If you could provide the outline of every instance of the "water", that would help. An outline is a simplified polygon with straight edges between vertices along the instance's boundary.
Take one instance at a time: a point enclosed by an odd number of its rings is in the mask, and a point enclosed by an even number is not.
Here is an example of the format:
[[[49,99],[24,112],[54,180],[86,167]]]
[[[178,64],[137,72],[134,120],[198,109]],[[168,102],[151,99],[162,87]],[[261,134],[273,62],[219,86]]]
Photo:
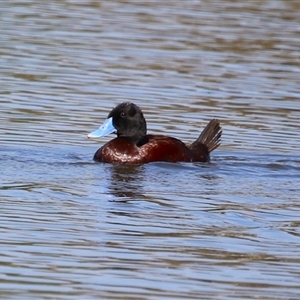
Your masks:
[[[253,1],[242,3],[234,1],[148,1],[57,1],[45,2],[33,1],[2,1],[0,13],[1,48],[0,53],[0,146],[0,198],[1,204],[0,229],[0,299],[300,299],[300,264],[299,173],[300,169],[299,32],[300,6],[297,1]],[[91,141],[86,138],[87,133],[97,128],[113,107],[123,101],[131,101],[141,106],[147,119],[149,132],[165,133],[191,143],[210,119],[219,118],[224,131],[221,147],[213,152],[211,164],[182,164],[155,163],[134,167],[93,163],[93,153],[111,137]]]

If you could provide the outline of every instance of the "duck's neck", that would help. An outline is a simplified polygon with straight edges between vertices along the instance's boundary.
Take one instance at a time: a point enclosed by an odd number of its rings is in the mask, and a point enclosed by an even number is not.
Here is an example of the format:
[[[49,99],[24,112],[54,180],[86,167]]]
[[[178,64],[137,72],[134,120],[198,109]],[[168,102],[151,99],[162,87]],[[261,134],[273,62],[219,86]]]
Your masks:
[[[140,136],[142,135],[135,135],[137,136],[132,136],[128,137],[124,136],[118,136],[125,139],[139,147],[143,146],[145,144],[149,141],[148,137],[146,135]]]
[[[141,137],[137,142],[136,145],[139,147],[143,146],[144,144],[148,143],[149,139],[148,136],[144,135],[146,136]]]

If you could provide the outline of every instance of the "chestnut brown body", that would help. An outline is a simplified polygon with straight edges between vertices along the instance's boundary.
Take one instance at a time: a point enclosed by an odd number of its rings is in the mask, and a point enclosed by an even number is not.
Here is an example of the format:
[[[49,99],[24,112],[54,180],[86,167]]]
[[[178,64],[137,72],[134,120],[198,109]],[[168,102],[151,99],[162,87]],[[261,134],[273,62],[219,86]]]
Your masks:
[[[178,139],[161,135],[147,135],[148,142],[142,146],[138,146],[132,143],[125,138],[116,138],[108,142],[97,151],[94,156],[94,160],[102,162],[113,163],[119,163],[142,164],[158,161],[173,162],[204,162],[209,161],[209,153],[207,147],[204,145],[200,145],[198,151],[191,150],[191,149]]]

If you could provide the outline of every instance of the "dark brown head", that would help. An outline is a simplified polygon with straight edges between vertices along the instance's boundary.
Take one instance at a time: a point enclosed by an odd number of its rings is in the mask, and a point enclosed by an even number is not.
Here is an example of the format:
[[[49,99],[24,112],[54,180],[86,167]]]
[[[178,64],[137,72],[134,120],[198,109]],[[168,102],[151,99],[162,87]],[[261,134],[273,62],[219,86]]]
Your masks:
[[[147,132],[147,128],[145,119],[141,110],[138,106],[132,103],[128,102],[123,102],[116,107],[109,113],[107,118],[103,124],[99,128],[99,129],[93,132],[88,135],[89,138],[105,136],[115,131],[118,137],[124,137],[132,140],[137,143],[145,137]]]

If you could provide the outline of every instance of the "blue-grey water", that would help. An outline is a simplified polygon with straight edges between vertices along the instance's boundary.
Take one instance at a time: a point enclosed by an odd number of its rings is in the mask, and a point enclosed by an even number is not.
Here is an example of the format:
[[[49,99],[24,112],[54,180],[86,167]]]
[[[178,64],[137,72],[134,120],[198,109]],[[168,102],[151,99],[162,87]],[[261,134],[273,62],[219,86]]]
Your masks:
[[[259,1],[119,1],[61,1],[11,0],[0,4],[0,264],[0,299],[283,299],[300,299],[300,99],[300,5],[298,1],[271,0]],[[132,101],[143,109],[151,133],[164,133],[191,143],[211,118],[219,118],[223,128],[222,145],[212,153],[212,163],[154,163],[138,166],[124,166],[95,163],[92,159],[94,152],[112,137],[89,141],[86,134],[96,129],[115,105],[124,101]]]

